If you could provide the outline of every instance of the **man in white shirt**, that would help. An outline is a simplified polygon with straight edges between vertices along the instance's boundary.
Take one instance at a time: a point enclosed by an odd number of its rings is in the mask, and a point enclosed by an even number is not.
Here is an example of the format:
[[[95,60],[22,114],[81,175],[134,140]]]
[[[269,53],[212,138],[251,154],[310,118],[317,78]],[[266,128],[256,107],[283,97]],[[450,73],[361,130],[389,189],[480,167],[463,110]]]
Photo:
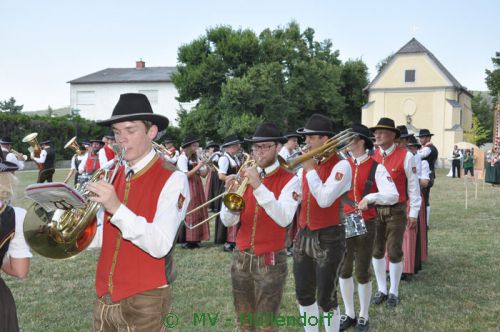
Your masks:
[[[11,152],[13,142],[12,141],[10,137],[4,137],[0,139],[0,144],[3,154],[4,152],[5,157],[5,161],[7,161],[13,163],[17,166],[19,171],[23,170],[24,168],[24,162],[25,160],[22,155],[17,155]]]
[[[299,140],[301,137],[301,135],[296,133],[297,132],[290,132],[285,135],[285,138],[287,138],[287,141],[280,150],[279,154],[285,161],[292,157],[297,153],[299,146]]]
[[[221,214],[222,222],[227,226],[240,225],[237,236],[231,271],[231,276],[235,309],[240,331],[255,331],[263,314],[277,319],[287,274],[287,257],[285,248],[286,228],[291,222],[298,204],[299,180],[295,175],[280,167],[277,157],[279,149],[285,141],[278,128],[273,123],[263,123],[256,130],[252,138],[246,139],[252,146],[253,155],[255,159],[255,165],[243,170],[242,176],[248,178],[248,185],[243,196],[246,205],[241,213],[231,212],[223,205]],[[277,322],[272,318],[262,329],[268,331],[278,331]],[[228,185],[234,177],[228,177],[226,184]],[[238,188],[232,187],[233,192]]]
[[[48,182],[52,182],[53,175],[55,172],[55,149],[51,145],[51,140],[45,140],[40,143],[42,149],[39,157],[34,156],[34,151],[30,150],[30,155],[32,160],[39,164],[41,168],[40,168],[37,182],[42,183],[46,181]]]
[[[179,225],[184,218],[189,200],[189,189],[186,175],[173,169],[172,165],[162,160],[152,147],[152,142],[160,131],[168,127],[168,118],[154,113],[146,96],[142,94],[130,93],[121,95],[110,119],[97,123],[104,125],[111,126],[118,144],[125,150],[123,157],[125,164],[119,167],[112,183],[102,181],[87,184],[87,188],[96,195],[91,200],[101,203],[105,211],[101,254],[99,258],[96,275],[96,292],[98,297],[94,311],[94,331],[118,331],[135,329],[142,331],[167,331],[161,320],[169,311],[171,303],[172,262],[171,250],[174,246]]]

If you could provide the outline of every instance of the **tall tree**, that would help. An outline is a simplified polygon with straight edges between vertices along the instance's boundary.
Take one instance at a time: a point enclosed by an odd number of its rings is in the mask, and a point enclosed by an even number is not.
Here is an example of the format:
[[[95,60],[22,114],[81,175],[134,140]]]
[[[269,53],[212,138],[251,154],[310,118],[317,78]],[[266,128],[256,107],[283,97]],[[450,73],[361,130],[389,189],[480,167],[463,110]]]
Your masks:
[[[487,69],[485,71],[487,76],[485,80],[489,90],[491,94],[494,98],[497,98],[499,93],[500,93],[500,52],[496,52],[496,56],[492,58],[491,59],[493,63],[494,69],[495,70],[491,71]]]
[[[15,114],[20,113],[22,110],[24,106],[25,105],[16,105],[16,101],[14,97],[12,97],[8,100],[2,101],[0,101],[0,110],[9,112]]]
[[[179,48],[178,55],[178,71],[172,79],[179,92],[178,100],[182,102],[197,101],[197,105],[189,112],[182,109],[179,113],[179,122],[182,134],[193,131],[202,136],[219,139],[228,134],[234,133],[243,136],[250,135],[258,123],[264,121],[272,121],[280,125],[282,130],[293,130],[302,125],[307,117],[316,112],[330,116],[338,128],[360,120],[360,110],[364,102],[362,90],[368,83],[366,66],[360,60],[350,61],[343,65],[339,59],[339,52],[331,50],[333,46],[330,40],[319,42],[314,39],[315,30],[308,28],[302,31],[296,22],[291,22],[285,28],[266,29],[258,35],[249,30],[234,30],[226,25],[208,29],[205,35]]]
[[[376,66],[377,74],[379,74],[389,62],[392,57],[393,57],[394,53],[392,53],[386,57],[378,62]]]

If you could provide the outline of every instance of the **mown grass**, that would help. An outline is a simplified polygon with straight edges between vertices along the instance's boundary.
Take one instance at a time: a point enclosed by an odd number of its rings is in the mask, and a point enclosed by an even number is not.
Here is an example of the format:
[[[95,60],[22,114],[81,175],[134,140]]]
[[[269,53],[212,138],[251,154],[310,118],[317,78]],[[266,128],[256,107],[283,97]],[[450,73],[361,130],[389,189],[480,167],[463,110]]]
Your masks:
[[[500,188],[478,185],[478,198],[474,199],[474,183],[469,184],[469,200],[468,209],[464,209],[464,181],[445,177],[444,172],[440,172],[431,194],[432,209],[431,228],[429,235],[429,260],[420,273],[408,281],[402,281],[400,288],[401,303],[394,311],[382,306],[369,308],[372,331],[500,331],[500,235]],[[98,252],[87,251],[74,258],[62,261],[50,260],[36,255],[32,260],[31,271],[28,279],[20,280],[3,276],[15,296],[22,331],[89,331],[91,327],[94,294],[94,276]],[[175,331],[235,331],[230,279],[230,255],[221,251],[221,247],[205,242],[200,250],[184,250],[178,247],[174,256],[179,272],[177,281],[173,285],[174,295],[172,312],[178,316],[180,322]],[[285,315],[298,315],[290,259],[288,276],[281,311]],[[35,181],[37,173],[20,171],[16,205],[27,207],[29,202],[22,198],[24,186]],[[194,323],[194,313],[220,313],[219,320],[214,327]],[[67,170],[57,170],[55,180],[63,180]],[[300,332],[299,328],[288,327],[283,330]]]

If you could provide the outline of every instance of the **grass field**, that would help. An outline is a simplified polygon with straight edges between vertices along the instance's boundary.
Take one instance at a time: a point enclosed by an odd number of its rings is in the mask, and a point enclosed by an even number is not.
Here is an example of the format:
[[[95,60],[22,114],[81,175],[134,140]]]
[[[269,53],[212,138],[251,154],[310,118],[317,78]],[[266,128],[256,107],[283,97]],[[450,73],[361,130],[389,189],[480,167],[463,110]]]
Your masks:
[[[475,184],[470,182],[468,209],[464,208],[465,186],[463,181],[445,177],[441,170],[431,194],[432,213],[429,237],[429,261],[424,265],[423,270],[409,281],[402,281],[400,288],[401,303],[394,311],[384,307],[370,307],[370,323],[373,331],[500,331],[500,188],[478,184],[478,198],[474,198]],[[94,276],[98,252],[87,251],[74,258],[62,261],[51,260],[35,255],[32,261],[30,276],[22,281],[4,276],[16,299],[21,331],[90,331],[94,298]],[[192,250],[176,249],[174,257],[179,271],[178,280],[173,284],[174,295],[172,312],[178,316],[179,324],[174,331],[235,331],[235,327],[230,281],[230,255],[221,251],[221,247],[205,242],[202,249]],[[298,311],[295,299],[293,277],[290,271],[287,281],[281,311],[284,315],[297,315]],[[19,172],[18,176],[20,180],[15,205],[26,207],[29,203],[22,195],[26,185],[36,181],[36,172]],[[219,320],[214,327],[193,324],[194,313],[219,313]],[[57,170],[55,180],[63,180],[67,170]],[[301,331],[297,328],[282,328],[288,331]],[[292,264],[289,260],[289,272]]]

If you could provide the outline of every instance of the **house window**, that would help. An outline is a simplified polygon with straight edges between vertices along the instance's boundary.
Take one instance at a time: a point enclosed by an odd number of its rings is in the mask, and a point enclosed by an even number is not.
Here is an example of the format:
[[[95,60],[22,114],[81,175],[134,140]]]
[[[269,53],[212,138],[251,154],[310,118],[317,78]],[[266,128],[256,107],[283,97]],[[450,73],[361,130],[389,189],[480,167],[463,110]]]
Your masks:
[[[415,82],[415,70],[405,70],[405,81],[406,83],[411,82]]]
[[[79,105],[95,105],[95,91],[77,91],[76,100],[76,104]]]
[[[158,90],[139,90],[138,92],[142,94],[146,95],[146,96],[151,104],[157,104],[158,102]]]

